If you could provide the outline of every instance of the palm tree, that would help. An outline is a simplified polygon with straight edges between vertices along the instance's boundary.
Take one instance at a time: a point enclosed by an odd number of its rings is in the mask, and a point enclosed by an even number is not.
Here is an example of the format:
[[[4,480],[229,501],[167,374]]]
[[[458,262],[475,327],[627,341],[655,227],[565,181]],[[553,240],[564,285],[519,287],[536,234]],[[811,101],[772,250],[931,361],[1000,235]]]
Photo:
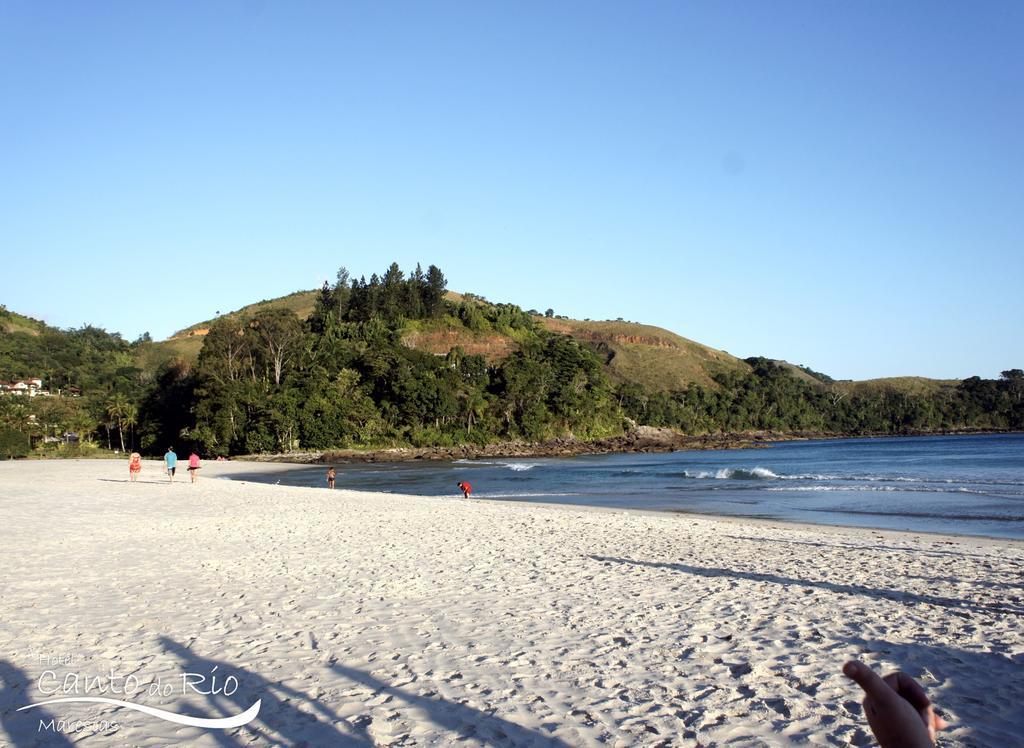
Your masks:
[[[101,424],[105,430],[107,442],[108,450],[112,450],[111,439],[111,431],[115,424],[113,419],[109,415],[105,413],[101,421]]]
[[[98,424],[97,420],[84,410],[80,409],[73,413],[67,422],[68,427],[79,436],[79,441],[86,441],[91,442],[92,432],[96,429]]]
[[[130,404],[128,407],[123,420],[124,425],[130,428],[130,445],[133,452],[135,450],[134,443],[134,429],[138,422],[138,406],[134,404]]]
[[[476,422],[486,411],[488,402],[485,396],[479,391],[475,389],[471,389],[460,393],[463,404],[463,415],[465,419],[467,434],[471,434],[473,426]]]
[[[125,395],[118,393],[109,398],[106,403],[106,413],[108,417],[116,423],[119,434],[121,451],[125,452],[124,438],[123,433],[126,417],[130,411],[134,406],[130,403]]]

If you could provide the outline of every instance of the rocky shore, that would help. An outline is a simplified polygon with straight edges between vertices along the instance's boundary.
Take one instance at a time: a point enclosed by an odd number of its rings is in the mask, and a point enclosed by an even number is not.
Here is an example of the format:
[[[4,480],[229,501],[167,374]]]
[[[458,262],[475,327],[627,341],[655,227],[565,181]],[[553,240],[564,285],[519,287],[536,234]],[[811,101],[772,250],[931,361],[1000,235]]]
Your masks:
[[[766,431],[724,434],[684,435],[671,429],[646,426],[638,426],[623,435],[590,441],[563,438],[540,442],[513,441],[481,445],[468,444],[449,447],[398,447],[369,450],[345,449],[238,456],[235,460],[305,464],[322,463],[410,461],[414,460],[445,461],[465,459],[540,457],[567,457],[588,454],[625,453],[764,448],[774,443],[788,441],[866,437],[930,436],[990,433],[1011,433],[989,429],[922,432],[909,431],[901,434],[842,434],[812,431],[787,433]]]
[[[483,445],[468,444],[450,447],[401,447],[373,450],[340,449],[323,452],[298,452],[270,455],[257,455],[234,458],[262,462],[316,463],[371,462],[417,460],[443,461],[463,459],[529,457],[564,457],[589,454],[752,448],[764,447],[770,443],[809,437],[766,433],[686,436],[669,429],[641,426],[624,435],[591,441],[585,441],[566,438],[539,442],[514,441]]]

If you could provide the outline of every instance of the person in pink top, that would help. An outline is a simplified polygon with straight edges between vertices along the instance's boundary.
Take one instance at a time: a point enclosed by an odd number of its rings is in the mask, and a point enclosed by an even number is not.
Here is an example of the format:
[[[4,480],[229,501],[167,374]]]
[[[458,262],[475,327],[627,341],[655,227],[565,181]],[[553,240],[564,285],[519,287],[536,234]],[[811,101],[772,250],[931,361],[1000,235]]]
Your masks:
[[[200,459],[197,453],[193,451],[190,456],[187,470],[189,471],[192,483],[196,483],[197,472],[200,468]]]
[[[129,468],[130,474],[130,482],[136,482],[141,469],[141,455],[134,451],[130,456]]]

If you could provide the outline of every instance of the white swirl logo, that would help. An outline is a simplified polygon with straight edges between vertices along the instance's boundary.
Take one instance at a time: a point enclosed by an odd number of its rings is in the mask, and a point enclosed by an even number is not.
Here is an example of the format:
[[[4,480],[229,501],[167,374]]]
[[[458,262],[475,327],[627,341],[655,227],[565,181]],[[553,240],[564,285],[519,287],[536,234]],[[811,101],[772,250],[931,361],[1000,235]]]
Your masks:
[[[242,713],[234,716],[222,718],[201,718],[178,714],[157,708],[116,699],[101,697],[70,697],[66,698],[58,698],[35,703],[21,707],[16,711],[23,711],[47,705],[78,702],[101,703],[119,706],[137,711],[171,722],[182,725],[210,729],[227,729],[242,726],[255,719],[259,712],[262,703],[259,699]]]

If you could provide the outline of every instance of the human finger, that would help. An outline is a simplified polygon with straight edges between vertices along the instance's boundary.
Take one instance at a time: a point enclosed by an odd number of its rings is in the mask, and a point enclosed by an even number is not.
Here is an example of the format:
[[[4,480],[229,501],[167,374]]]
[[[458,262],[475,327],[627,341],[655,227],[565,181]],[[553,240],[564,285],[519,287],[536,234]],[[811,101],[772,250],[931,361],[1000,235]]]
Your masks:
[[[885,681],[902,697],[906,700],[913,706],[920,711],[930,706],[931,702],[923,688],[917,681],[902,671],[897,671],[885,677]]]
[[[895,690],[869,667],[858,661],[853,660],[846,663],[843,668],[843,673],[857,683],[865,693],[879,704],[888,704],[899,698]]]
[[[915,680],[905,673],[898,671],[887,675],[883,679],[899,696],[905,700],[916,710],[927,730],[930,738],[934,741],[936,732],[942,729],[937,723],[941,722],[945,727],[945,722],[935,714],[930,700],[922,687]]]

